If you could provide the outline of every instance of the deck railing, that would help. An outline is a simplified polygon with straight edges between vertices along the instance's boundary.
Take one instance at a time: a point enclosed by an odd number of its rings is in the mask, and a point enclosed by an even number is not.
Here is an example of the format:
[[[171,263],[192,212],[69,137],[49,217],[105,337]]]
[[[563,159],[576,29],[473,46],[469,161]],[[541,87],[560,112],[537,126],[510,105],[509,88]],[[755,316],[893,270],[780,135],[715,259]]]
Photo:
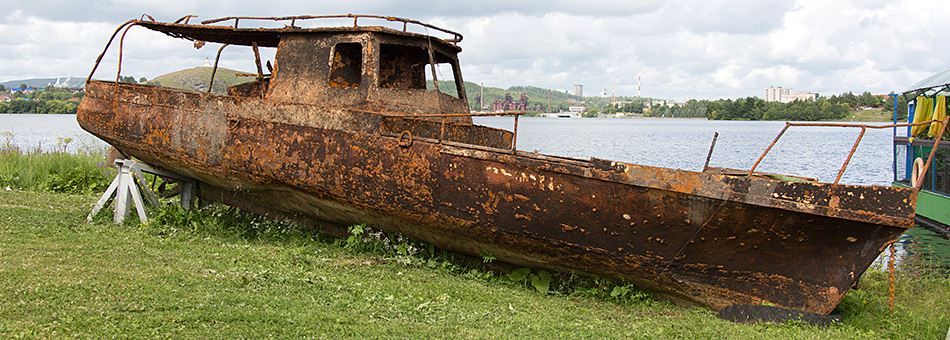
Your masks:
[[[838,184],[851,159],[864,135],[866,129],[871,128],[877,129],[913,126],[934,123],[940,123],[944,125],[935,139],[935,145],[920,173],[925,173],[930,166],[937,148],[950,120],[950,117],[943,120],[932,120],[915,123],[905,123],[882,125],[847,124],[841,123],[798,123],[786,122],[786,125],[773,141],[758,159],[746,175],[750,176],[754,173],[755,169],[790,126],[809,126],[832,127],[852,127],[861,128],[861,132],[858,136],[855,142],[839,172],[833,184]],[[918,190],[923,181],[920,181],[914,185]]]
[[[403,18],[388,16],[369,15],[348,14],[344,15],[326,15],[314,16],[308,15],[280,17],[261,17],[239,16],[234,16],[205,20],[200,23],[207,25],[230,20],[234,20],[233,28],[238,28],[240,20],[258,20],[281,21],[290,21],[289,28],[301,28],[296,25],[298,20],[330,19],[353,18],[353,27],[360,27],[358,20],[361,18],[380,19],[392,22],[401,22],[403,25],[403,32],[407,31],[409,24],[417,25],[425,28],[439,31],[453,36],[453,38],[446,41],[456,44],[461,41],[463,37],[460,33],[445,29],[425,23],[414,20]]]

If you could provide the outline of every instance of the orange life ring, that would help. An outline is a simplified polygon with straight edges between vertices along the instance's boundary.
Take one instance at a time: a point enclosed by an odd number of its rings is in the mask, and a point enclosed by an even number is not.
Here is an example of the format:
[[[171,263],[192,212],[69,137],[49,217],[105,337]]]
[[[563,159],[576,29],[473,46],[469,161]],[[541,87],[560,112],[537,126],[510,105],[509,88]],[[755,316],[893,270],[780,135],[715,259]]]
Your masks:
[[[924,162],[922,158],[918,157],[914,162],[912,170],[911,183],[912,187],[917,188],[918,181],[919,181],[921,176],[920,172],[921,172],[924,166]]]

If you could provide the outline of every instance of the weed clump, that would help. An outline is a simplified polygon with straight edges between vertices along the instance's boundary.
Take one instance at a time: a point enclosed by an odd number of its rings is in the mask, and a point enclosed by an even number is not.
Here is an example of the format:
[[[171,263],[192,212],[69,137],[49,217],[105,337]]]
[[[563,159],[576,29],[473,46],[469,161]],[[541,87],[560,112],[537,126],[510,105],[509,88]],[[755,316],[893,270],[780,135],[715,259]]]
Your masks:
[[[82,150],[78,153],[72,154],[65,151],[72,138],[60,138],[55,151],[44,152],[39,149],[25,150],[15,145],[12,133],[4,131],[0,133],[5,138],[0,147],[0,187],[9,190],[15,189],[77,194],[85,194],[103,191],[109,184],[117,170],[107,167],[103,162],[105,150]]]

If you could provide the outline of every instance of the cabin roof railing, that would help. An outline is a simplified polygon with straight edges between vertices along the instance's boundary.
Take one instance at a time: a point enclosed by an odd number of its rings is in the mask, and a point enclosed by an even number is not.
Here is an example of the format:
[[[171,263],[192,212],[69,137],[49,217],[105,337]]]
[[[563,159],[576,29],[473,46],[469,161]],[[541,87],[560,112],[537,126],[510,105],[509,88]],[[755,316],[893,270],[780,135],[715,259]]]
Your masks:
[[[98,57],[87,79],[91,80],[99,65],[115,38],[122,32],[119,44],[118,67],[116,80],[118,84],[121,71],[123,43],[127,31],[133,26],[140,26],[163,33],[172,37],[196,41],[196,48],[207,42],[221,43],[225,45],[233,44],[247,46],[277,47],[282,33],[317,31],[336,31],[359,30],[400,32],[389,27],[374,25],[360,25],[358,20],[362,18],[377,19],[403,23],[403,34],[428,37],[459,50],[458,44],[462,39],[462,35],[456,32],[418,21],[409,19],[389,16],[347,14],[343,15],[322,15],[318,16],[308,15],[277,17],[232,16],[201,21],[201,25],[189,24],[190,19],[195,18],[195,15],[186,15],[173,22],[158,22],[151,15],[143,14],[140,18],[127,21],[117,28]],[[353,26],[344,27],[336,26],[326,26],[304,27],[297,26],[297,21],[321,19],[341,19],[344,18],[353,18]],[[290,21],[290,25],[280,28],[257,27],[253,28],[238,28],[239,22],[243,20]],[[423,34],[407,31],[410,24],[452,35],[451,40],[432,36],[427,32]],[[234,20],[233,27],[210,24]]]
[[[411,19],[389,16],[353,14],[347,14],[343,15],[321,15],[317,16],[311,15],[276,17],[231,16],[201,21],[202,24],[207,25],[232,20],[234,20],[233,27],[237,29],[241,20],[291,21],[287,28],[305,28],[297,25],[297,21],[311,20],[353,18],[353,27],[368,27],[360,25],[358,21],[361,18],[380,19],[392,22],[401,22],[403,26],[402,32],[408,32],[408,27],[410,24],[420,26],[424,28],[431,29],[451,35],[453,38],[444,40],[455,45],[461,41],[463,37],[460,33]]]

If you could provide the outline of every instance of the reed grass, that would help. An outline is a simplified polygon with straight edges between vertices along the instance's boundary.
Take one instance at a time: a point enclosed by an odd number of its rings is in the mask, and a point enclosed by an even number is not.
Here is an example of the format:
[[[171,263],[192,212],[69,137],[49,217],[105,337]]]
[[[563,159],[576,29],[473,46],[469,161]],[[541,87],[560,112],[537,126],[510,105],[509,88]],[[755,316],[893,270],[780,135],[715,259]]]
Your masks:
[[[104,159],[105,150],[93,150],[85,149],[75,154],[64,152],[71,139],[61,139],[56,151],[50,152],[44,152],[38,149],[29,150],[23,149],[11,143],[9,137],[0,146],[0,188],[22,189],[66,193],[89,193],[101,191],[107,187],[117,170],[105,166]]]

